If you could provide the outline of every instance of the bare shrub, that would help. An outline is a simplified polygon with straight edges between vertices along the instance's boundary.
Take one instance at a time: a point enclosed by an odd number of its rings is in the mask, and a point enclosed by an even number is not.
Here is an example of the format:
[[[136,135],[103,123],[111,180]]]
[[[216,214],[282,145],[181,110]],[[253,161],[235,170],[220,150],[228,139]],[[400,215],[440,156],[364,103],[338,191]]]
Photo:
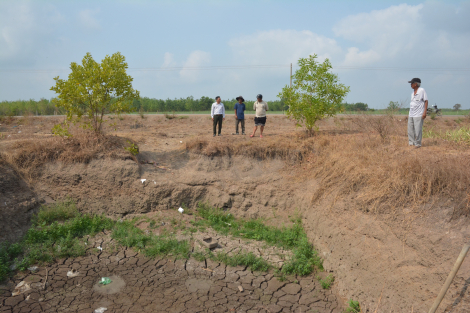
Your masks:
[[[11,148],[12,153],[4,153],[2,157],[15,168],[20,173],[27,178],[31,179],[40,175],[42,166],[49,162],[59,161],[65,164],[76,163],[87,163],[94,159],[103,158],[107,157],[117,159],[131,159],[136,160],[134,156],[124,149],[129,146],[128,139],[115,136],[110,136],[93,133],[89,131],[77,131],[73,137],[66,138],[58,137],[53,137],[40,140],[25,140],[14,143]]]
[[[379,136],[383,142],[387,141],[390,137],[395,135],[406,134],[406,132],[403,132],[401,127],[399,118],[392,114],[376,115],[372,115],[364,113],[357,115],[350,118],[350,122],[355,126],[357,130],[366,133],[367,135],[374,134]]]

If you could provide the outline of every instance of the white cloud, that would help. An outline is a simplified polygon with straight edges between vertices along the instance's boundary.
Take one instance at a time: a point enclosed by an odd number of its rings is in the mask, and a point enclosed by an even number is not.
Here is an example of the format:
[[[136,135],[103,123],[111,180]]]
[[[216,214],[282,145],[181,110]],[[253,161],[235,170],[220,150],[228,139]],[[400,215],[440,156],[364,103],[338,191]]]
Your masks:
[[[422,18],[419,12],[424,8],[422,4],[414,6],[403,4],[396,6],[392,6],[386,9],[380,10],[375,10],[368,13],[362,13],[346,17],[333,27],[334,33],[339,36],[358,44],[363,44],[370,49],[364,52],[359,52],[359,48],[350,48],[345,59],[345,65],[351,65],[357,62],[363,65],[374,63],[380,59],[391,58],[406,51],[411,52],[423,43],[420,35],[423,30]],[[374,56],[371,58],[365,58],[365,56]]]
[[[26,2],[0,2],[0,64],[6,64],[10,65],[17,64],[32,65],[31,55],[36,55],[41,52],[36,51],[38,47],[45,43],[49,44],[55,39],[48,37],[52,33],[59,23],[64,21],[63,17],[53,5],[38,6],[34,3]]]
[[[101,30],[101,26],[98,20],[95,16],[99,13],[99,9],[94,10],[86,9],[85,10],[81,10],[78,14],[78,18],[81,24],[86,28],[90,30]]]
[[[228,43],[238,63],[245,64],[283,64],[296,63],[300,57],[306,57],[316,53],[321,61],[326,58],[333,58],[341,53],[341,49],[335,40],[317,34],[307,30],[300,31],[294,30],[272,30],[257,32],[253,34],[231,39]]]
[[[174,56],[172,53],[166,52],[164,55],[164,61],[162,65],[162,67],[170,67],[175,65]]]
[[[377,61],[380,60],[380,54],[373,50],[364,51],[360,52],[358,48],[354,47],[350,47],[352,48],[348,48],[348,50],[344,58],[344,60],[342,65],[351,66],[363,66],[368,65]]]
[[[180,72],[180,77],[185,80],[194,82],[200,78],[200,71],[194,68],[203,66],[209,64],[211,60],[211,56],[210,53],[198,50],[191,52],[186,61],[183,68]]]

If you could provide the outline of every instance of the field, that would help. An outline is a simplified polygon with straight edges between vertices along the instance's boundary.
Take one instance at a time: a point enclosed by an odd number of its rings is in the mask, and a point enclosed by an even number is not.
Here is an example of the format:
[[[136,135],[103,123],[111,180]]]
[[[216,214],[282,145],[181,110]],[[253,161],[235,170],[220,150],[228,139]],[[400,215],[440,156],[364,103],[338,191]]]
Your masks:
[[[0,287],[0,302],[6,312],[33,311],[84,311],[105,307],[114,312],[152,311],[156,305],[165,311],[207,311],[274,312],[295,311],[342,312],[348,308],[348,300],[359,301],[363,312],[421,312],[429,309],[468,236],[470,168],[470,118],[447,116],[425,120],[423,146],[420,150],[409,147],[406,135],[407,119],[401,115],[346,114],[322,121],[314,136],[309,136],[283,115],[268,116],[264,138],[234,135],[234,117],[226,116],[221,137],[212,137],[211,116],[185,114],[140,114],[108,117],[103,138],[73,127],[71,138],[53,137],[50,129],[64,117],[37,117],[30,115],[3,118],[0,122],[0,196],[0,242],[19,243],[2,252],[6,279]],[[470,306],[470,295],[465,286],[470,265],[465,262],[445,298],[440,312],[465,312]],[[26,280],[32,290],[12,297],[15,286]],[[216,239],[219,245],[213,252],[204,249],[203,237]],[[109,276],[114,278],[114,287],[99,287],[99,278]],[[57,229],[71,237],[58,244],[59,237],[49,237]],[[247,114],[247,135],[253,130],[252,115]],[[66,273],[76,269],[80,275],[69,279]],[[57,209],[60,203],[67,203],[73,208]],[[77,234],[74,222],[82,225]],[[30,253],[38,250],[50,252],[44,254]]]

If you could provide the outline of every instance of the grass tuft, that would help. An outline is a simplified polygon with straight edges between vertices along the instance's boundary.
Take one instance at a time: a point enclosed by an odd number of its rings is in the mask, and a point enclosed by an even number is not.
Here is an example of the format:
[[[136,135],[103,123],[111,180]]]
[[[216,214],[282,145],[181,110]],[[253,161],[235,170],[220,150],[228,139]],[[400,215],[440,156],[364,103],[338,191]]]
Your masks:
[[[330,289],[334,281],[335,280],[333,275],[331,274],[328,275],[328,276],[323,279],[320,279],[319,281],[323,289]]]
[[[351,299],[348,302],[348,309],[347,307],[346,312],[351,313],[360,313],[361,311],[360,305],[358,301],[355,301]]]

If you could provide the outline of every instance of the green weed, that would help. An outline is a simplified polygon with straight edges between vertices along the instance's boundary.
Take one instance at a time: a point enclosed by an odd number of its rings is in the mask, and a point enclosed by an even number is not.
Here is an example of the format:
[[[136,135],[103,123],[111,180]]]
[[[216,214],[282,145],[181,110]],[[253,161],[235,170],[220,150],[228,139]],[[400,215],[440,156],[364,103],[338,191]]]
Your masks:
[[[330,289],[334,281],[334,276],[331,274],[329,275],[323,279],[320,279],[319,281],[323,289]]]
[[[127,143],[129,144],[129,147],[125,147],[124,149],[129,152],[133,155],[135,156],[139,153],[139,149],[137,145],[136,144],[131,142],[128,139]]]
[[[351,313],[359,313],[361,312],[360,305],[358,301],[355,301],[351,299],[348,302],[348,309],[347,307],[346,312]]]

